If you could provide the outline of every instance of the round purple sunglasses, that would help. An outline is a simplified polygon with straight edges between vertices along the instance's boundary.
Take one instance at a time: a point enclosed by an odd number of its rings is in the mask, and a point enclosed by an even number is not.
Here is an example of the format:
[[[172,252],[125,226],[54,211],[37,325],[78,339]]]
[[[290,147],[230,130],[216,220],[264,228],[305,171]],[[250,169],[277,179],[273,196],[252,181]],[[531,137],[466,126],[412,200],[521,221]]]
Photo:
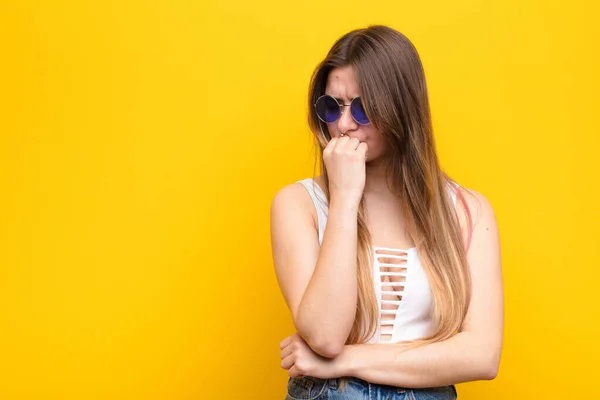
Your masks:
[[[366,125],[370,123],[359,96],[355,98],[348,104],[341,104],[338,100],[331,96],[327,95],[321,95],[314,104],[318,118],[325,123],[332,123],[338,120],[344,112],[344,107],[350,107],[350,112],[353,119],[360,125]]]

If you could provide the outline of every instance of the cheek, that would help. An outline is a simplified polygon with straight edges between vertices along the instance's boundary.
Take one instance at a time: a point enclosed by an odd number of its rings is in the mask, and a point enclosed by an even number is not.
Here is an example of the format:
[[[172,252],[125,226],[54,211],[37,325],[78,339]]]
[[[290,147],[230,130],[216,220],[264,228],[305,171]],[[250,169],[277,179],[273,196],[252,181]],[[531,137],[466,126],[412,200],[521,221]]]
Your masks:
[[[383,137],[374,129],[369,131],[369,139],[368,143],[371,150],[372,149],[374,154],[383,154],[386,146],[386,143]]]

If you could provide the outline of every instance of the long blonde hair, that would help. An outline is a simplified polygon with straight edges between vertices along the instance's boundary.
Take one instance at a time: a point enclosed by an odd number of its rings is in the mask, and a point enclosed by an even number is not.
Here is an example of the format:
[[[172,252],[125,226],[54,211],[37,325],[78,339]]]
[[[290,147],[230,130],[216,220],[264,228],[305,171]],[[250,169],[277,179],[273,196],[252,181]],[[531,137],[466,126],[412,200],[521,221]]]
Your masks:
[[[357,74],[363,103],[370,120],[386,141],[389,152],[386,158],[391,190],[399,199],[410,237],[415,243],[422,265],[428,276],[432,290],[433,303],[431,318],[435,329],[431,336],[405,343],[412,347],[447,339],[458,331],[465,317],[471,295],[469,270],[466,255],[466,249],[456,211],[448,195],[448,186],[453,181],[440,167],[435,148],[424,70],[419,56],[413,44],[400,32],[386,26],[371,26],[349,32],[337,40],[325,58],[316,68],[311,79],[309,91],[309,124],[314,136],[325,184],[324,190],[329,200],[329,183],[325,166],[322,160],[322,152],[331,137],[325,124],[317,118],[313,105],[318,97],[324,94],[329,72],[336,67],[353,66]],[[357,249],[358,287],[358,305],[354,324],[346,344],[365,343],[376,333],[379,315],[372,279],[372,241],[366,223],[364,196],[358,211],[358,245]],[[457,199],[466,211],[469,232],[471,232],[472,221],[464,197],[457,190]]]

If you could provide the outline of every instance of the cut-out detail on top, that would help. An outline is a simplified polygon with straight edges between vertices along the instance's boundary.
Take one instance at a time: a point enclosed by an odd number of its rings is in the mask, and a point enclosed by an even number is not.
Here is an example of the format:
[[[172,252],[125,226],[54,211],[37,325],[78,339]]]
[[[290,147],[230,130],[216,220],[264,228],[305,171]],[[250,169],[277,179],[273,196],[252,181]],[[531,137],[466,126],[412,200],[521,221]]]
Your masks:
[[[409,250],[375,246],[373,247],[374,257],[374,283],[379,290],[376,291],[380,312],[379,321],[379,330],[378,341],[382,343],[392,342],[399,310],[402,305],[402,301],[405,289],[409,265],[408,262]]]

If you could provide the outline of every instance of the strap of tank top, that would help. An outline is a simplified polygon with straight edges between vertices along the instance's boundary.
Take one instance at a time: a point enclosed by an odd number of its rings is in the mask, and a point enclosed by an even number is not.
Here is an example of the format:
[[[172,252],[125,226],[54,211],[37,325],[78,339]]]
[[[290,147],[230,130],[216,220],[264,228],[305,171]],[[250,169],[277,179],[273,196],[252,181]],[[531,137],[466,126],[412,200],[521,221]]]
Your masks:
[[[460,186],[459,184],[453,181],[450,181],[448,185],[448,190],[453,203],[456,208],[457,202],[457,193],[458,189]]]
[[[317,185],[312,178],[308,178],[297,182],[300,183],[305,187],[312,199],[317,213],[318,225],[318,230],[319,242],[321,245],[322,241],[324,232],[328,215],[328,204],[327,199],[325,194],[318,184]]]

